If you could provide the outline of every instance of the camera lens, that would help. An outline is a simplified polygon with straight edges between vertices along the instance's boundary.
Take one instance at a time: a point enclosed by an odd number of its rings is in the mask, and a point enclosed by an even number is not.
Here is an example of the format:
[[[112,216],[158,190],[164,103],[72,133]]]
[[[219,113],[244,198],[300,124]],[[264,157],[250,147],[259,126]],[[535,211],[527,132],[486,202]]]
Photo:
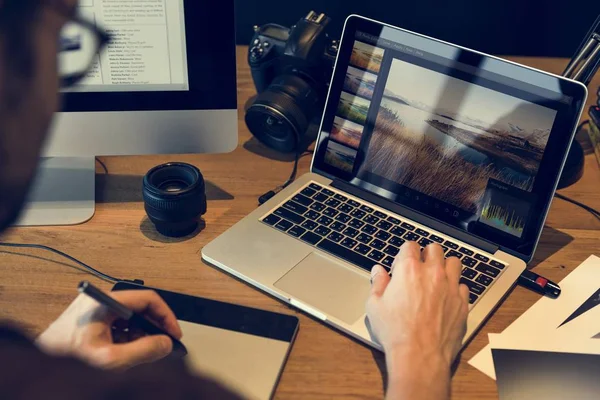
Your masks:
[[[168,237],[183,237],[195,231],[201,216],[206,213],[207,207],[204,178],[197,167],[184,163],[169,163],[155,167],[150,170],[143,179],[143,195],[146,213],[155,226],[158,232]]]
[[[300,75],[291,73],[278,76],[264,92],[258,95],[256,99],[247,111],[245,119],[249,129],[259,140],[268,146],[282,152],[293,152],[303,143],[303,137],[307,131],[310,122],[315,116],[318,111],[318,105],[319,99],[317,91],[313,89],[309,81]]]

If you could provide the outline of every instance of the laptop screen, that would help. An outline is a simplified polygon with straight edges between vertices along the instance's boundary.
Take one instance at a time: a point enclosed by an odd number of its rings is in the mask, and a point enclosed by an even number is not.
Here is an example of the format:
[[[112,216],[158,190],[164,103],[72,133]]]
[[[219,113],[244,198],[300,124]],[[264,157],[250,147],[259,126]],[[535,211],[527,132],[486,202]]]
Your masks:
[[[358,18],[350,18],[347,24],[327,104],[313,169],[352,184],[520,253],[528,254],[539,236],[541,225],[581,108],[585,90],[581,87],[548,75],[405,31],[387,27]]]

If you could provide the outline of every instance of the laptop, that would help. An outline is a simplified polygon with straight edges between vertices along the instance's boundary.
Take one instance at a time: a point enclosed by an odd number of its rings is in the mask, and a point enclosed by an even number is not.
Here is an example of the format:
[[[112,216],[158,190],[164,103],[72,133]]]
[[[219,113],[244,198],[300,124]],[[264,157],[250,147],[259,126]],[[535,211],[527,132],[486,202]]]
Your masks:
[[[369,272],[376,263],[389,268],[403,243],[415,240],[422,248],[435,242],[442,246],[446,255],[460,257],[463,267],[461,282],[470,288],[470,307],[465,344],[509,292],[533,256],[588,94],[585,86],[580,83],[359,16],[350,16],[346,21],[310,171],[202,249],[203,260],[375,348],[381,348],[370,331],[364,307],[370,290]]]

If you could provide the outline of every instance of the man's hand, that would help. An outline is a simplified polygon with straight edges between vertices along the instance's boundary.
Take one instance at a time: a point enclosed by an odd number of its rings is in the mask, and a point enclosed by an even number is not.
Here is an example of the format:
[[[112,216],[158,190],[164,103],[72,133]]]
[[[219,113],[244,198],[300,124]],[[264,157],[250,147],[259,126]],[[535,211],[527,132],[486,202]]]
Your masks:
[[[97,367],[111,369],[126,369],[136,365],[155,361],[165,357],[172,351],[172,340],[165,335],[145,336],[132,331],[113,330],[113,326],[125,328],[121,322],[104,307],[86,295],[80,294],[61,316],[36,340],[36,344],[45,352],[55,355],[70,355],[75,356]],[[182,333],[175,316],[164,301],[154,291],[125,291],[110,293],[112,297],[135,312],[145,314],[170,334],[180,340]]]
[[[451,257],[445,260],[442,248],[436,244],[430,245],[422,252],[415,242],[406,242],[395,260],[391,279],[383,267],[375,266],[372,271],[372,290],[367,305],[368,318],[375,335],[384,349],[390,377],[390,389],[399,394],[400,390],[410,398],[446,398],[449,390],[450,368],[461,347],[462,340],[466,332],[466,322],[468,311],[468,287],[459,284],[462,266],[459,260]]]

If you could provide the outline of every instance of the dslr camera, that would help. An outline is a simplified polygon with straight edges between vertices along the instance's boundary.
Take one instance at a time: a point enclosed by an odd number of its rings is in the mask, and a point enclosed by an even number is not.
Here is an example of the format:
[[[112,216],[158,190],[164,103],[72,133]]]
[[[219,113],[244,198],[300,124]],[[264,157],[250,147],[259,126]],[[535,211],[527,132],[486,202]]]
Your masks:
[[[326,31],[330,21],[329,17],[312,11],[290,28],[274,24],[254,27],[255,33],[249,48],[248,60],[258,95],[247,110],[245,118],[248,128],[263,144],[282,152],[300,152],[316,139],[316,129],[310,132],[309,127],[316,116],[322,112],[338,49],[339,41],[330,39]]]

